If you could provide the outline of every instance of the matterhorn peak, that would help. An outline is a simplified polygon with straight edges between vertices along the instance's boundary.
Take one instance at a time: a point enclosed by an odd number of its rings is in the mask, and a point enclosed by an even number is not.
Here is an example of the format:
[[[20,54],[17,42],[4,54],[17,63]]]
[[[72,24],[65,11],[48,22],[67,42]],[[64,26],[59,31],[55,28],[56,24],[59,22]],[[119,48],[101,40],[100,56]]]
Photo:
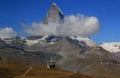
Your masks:
[[[58,9],[60,13],[64,15],[62,11],[57,5],[54,1],[51,6],[52,7],[56,7]]]
[[[48,12],[47,13],[47,14],[44,20],[43,21],[44,24],[47,24],[51,22],[54,23],[58,22],[59,23],[63,22],[64,17],[63,13],[60,8],[56,5],[57,4],[53,2],[51,5],[51,6]]]
[[[52,6],[53,5],[57,6],[55,2],[52,2]]]

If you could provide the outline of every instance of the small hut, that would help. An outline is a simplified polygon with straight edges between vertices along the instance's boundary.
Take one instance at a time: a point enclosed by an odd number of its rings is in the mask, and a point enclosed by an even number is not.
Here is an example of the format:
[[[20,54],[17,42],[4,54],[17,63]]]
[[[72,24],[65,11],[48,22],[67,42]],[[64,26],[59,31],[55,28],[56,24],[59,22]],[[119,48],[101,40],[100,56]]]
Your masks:
[[[55,68],[55,60],[54,62],[51,56],[49,63],[48,61],[47,64],[47,68]]]

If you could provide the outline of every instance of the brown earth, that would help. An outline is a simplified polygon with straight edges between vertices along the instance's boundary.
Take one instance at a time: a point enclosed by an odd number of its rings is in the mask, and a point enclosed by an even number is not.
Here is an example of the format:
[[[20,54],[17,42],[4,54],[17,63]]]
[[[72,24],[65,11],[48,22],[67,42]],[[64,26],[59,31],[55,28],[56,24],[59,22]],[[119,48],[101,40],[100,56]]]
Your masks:
[[[90,77],[86,75],[75,73],[71,72],[58,69],[52,69],[44,68],[33,66],[25,66],[18,64],[6,62],[0,62],[0,78],[92,78],[94,77]]]

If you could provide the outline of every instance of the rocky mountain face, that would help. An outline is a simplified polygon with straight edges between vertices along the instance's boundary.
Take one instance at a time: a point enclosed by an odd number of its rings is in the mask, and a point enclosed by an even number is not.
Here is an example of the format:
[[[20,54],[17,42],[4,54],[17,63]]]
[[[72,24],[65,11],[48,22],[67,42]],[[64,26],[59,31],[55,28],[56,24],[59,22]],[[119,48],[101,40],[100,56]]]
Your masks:
[[[74,72],[78,72],[94,76],[98,78],[118,78],[118,76],[120,77],[119,73],[117,72],[120,72],[120,59],[114,54],[104,49],[104,47],[97,45],[94,41],[87,37],[82,37],[77,35],[73,36],[61,36],[49,35],[46,35],[42,36],[32,36],[24,38],[17,37],[9,39],[0,40],[0,46],[4,46],[4,48],[0,48],[0,56],[3,62],[4,61],[10,61],[12,58],[12,63],[13,61],[18,62],[24,64],[31,65],[46,66],[46,64],[50,59],[51,57],[56,63],[56,67],[62,69],[72,71]],[[48,24],[50,22],[63,22],[64,16],[60,9],[59,9],[55,3],[54,2],[51,6],[50,10],[48,12],[46,17],[43,21],[44,24]],[[8,47],[5,46],[7,45]]]
[[[52,3],[52,4],[49,11],[48,12],[44,20],[43,21],[44,24],[47,24],[53,22],[62,23],[64,18],[64,16],[61,10],[60,11],[60,7],[59,9],[55,3]]]
[[[17,36],[18,37],[8,38],[3,40],[9,47],[23,50],[23,48],[24,48],[26,43],[25,39],[21,38]]]
[[[7,46],[7,45],[4,41],[0,39],[0,48],[8,47]]]

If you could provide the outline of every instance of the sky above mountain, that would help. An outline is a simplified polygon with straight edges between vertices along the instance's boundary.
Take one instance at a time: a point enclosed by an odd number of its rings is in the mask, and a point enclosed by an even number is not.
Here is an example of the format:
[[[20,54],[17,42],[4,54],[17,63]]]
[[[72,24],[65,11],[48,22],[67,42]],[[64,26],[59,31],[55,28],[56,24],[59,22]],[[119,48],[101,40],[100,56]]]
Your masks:
[[[98,18],[97,19],[99,20],[101,26],[99,32],[96,34],[91,36],[92,39],[99,43],[104,42],[113,42],[120,41],[120,35],[119,37],[120,30],[119,32],[120,26],[120,21],[119,23],[120,17],[120,8],[119,10],[120,4],[119,6],[120,2],[119,0],[0,0],[0,34],[6,32],[8,32],[8,29],[11,33],[9,34],[13,34],[12,33],[15,35],[17,34],[13,31],[15,31],[21,36],[25,35],[23,31],[24,26],[22,25],[25,24],[30,24],[34,22],[38,22],[42,21],[45,17],[47,12],[49,9],[52,2],[54,2],[60,7],[63,12],[65,16],[72,15],[82,14],[89,17],[93,16]]]

